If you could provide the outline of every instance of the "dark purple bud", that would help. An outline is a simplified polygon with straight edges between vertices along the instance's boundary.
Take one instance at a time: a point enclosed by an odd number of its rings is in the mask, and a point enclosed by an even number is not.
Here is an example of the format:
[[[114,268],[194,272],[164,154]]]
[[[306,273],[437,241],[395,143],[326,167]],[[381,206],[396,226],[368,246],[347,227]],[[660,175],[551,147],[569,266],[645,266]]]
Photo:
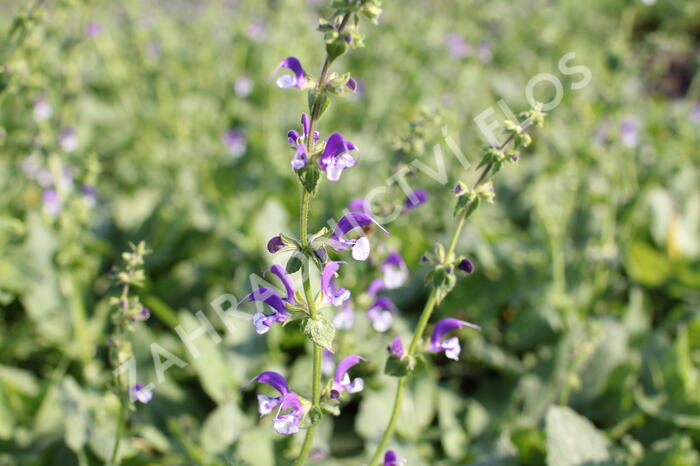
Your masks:
[[[514,155],[511,157],[511,161],[512,159],[515,163],[516,162],[519,160],[519,156],[518,155]]]
[[[345,42],[349,44],[352,40],[352,35],[350,34],[346,34],[344,37]]]
[[[472,261],[466,258],[465,258],[461,260],[457,266],[458,269],[466,273],[466,274],[470,274],[473,273],[474,269],[474,265]]]
[[[457,184],[453,189],[454,194],[460,194],[463,190],[461,184]]]
[[[280,235],[272,237],[268,242],[267,245],[267,249],[271,254],[275,254],[285,246]]]
[[[144,319],[148,319],[149,318],[151,314],[149,309],[144,307],[145,308],[142,308],[140,312],[140,316]]]
[[[391,346],[389,348],[390,353],[394,356],[400,358],[404,355],[404,350],[401,339],[400,337],[396,337],[392,342]]]
[[[406,196],[405,203],[405,208],[407,211],[415,208],[427,202],[428,198],[428,195],[426,191],[418,189],[416,189]]]

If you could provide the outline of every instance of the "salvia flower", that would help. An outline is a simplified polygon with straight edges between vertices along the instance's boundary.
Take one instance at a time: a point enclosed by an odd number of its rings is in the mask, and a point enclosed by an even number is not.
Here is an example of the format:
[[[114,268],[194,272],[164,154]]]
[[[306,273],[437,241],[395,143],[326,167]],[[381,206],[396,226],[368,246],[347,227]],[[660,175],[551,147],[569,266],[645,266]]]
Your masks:
[[[94,39],[100,35],[102,31],[102,27],[100,23],[92,21],[86,24],[85,29],[85,36],[90,39]]]
[[[464,258],[458,263],[457,268],[458,269],[466,273],[466,274],[470,274],[474,272],[474,268],[475,268],[473,263],[470,259],[466,258]]]
[[[55,217],[58,216],[63,204],[61,199],[57,192],[53,189],[47,189],[42,192],[42,196],[43,208],[44,212],[51,217]]]
[[[333,306],[339,306],[341,305],[350,298],[350,291],[346,289],[337,287],[335,283],[335,276],[342,262],[334,261],[330,261],[324,268],[321,279],[321,289],[325,296],[328,303]]]
[[[381,290],[385,288],[385,281],[382,277],[377,279],[373,280],[370,284],[367,290],[367,294],[372,297],[376,296],[377,293]]]
[[[246,137],[242,130],[238,129],[233,129],[226,131],[222,137],[223,142],[225,146],[228,151],[232,156],[237,158],[241,156],[245,153],[247,146]]]
[[[393,450],[386,450],[383,461],[383,466],[401,466],[406,464],[406,461],[398,456]]]
[[[408,211],[412,210],[428,201],[428,195],[426,191],[420,189],[416,189],[407,195],[405,199],[405,210]]]
[[[34,101],[33,112],[33,116],[36,121],[39,122],[47,120],[53,115],[53,109],[49,103],[45,99],[41,98]]]
[[[471,45],[465,41],[463,37],[457,33],[448,33],[445,38],[445,42],[448,48],[448,52],[451,57],[455,59],[463,59],[467,57],[471,54]]]
[[[354,323],[355,318],[355,314],[352,305],[351,300],[347,299],[343,304],[341,310],[337,312],[334,318],[334,326],[338,329],[346,330],[351,329]]]
[[[292,304],[296,304],[294,296],[295,291],[294,289],[292,280],[290,275],[286,273],[285,269],[281,266],[277,264],[270,266],[270,272],[277,276],[282,283],[285,288],[286,292],[286,296],[284,299],[285,302]]]
[[[408,277],[408,270],[405,263],[402,258],[398,253],[394,252],[389,254],[382,264],[383,279],[384,287],[387,289],[395,289],[400,287],[404,284]]]
[[[280,88],[285,89],[293,87],[301,89],[304,87],[307,82],[306,74],[299,60],[294,57],[287,57],[278,64],[273,73],[276,74],[279,70],[283,68],[291,71],[291,74],[287,73],[282,74],[277,78],[276,83]]]
[[[285,247],[285,245],[281,237],[281,236],[278,235],[273,237],[268,241],[267,246],[267,250],[272,254],[274,254],[279,251]]]
[[[364,386],[364,380],[358,377],[351,380],[348,374],[349,369],[362,361],[366,361],[366,359],[357,355],[349,355],[342,360],[338,365],[331,386],[330,398],[335,399],[339,398],[342,392],[347,391],[350,393],[356,393],[363,390]]]
[[[452,318],[447,318],[441,320],[436,324],[430,339],[429,350],[435,353],[445,352],[446,357],[455,360],[459,359],[461,348],[458,337],[453,337],[443,340],[444,335],[451,331],[467,326],[478,330],[482,330],[478,325]]]
[[[393,321],[393,312],[397,312],[397,309],[393,302],[388,297],[382,296],[378,296],[374,301],[370,307],[366,311],[367,316],[370,320],[375,331],[384,332],[390,328]]]
[[[326,141],[324,150],[318,160],[319,165],[326,174],[328,180],[335,181],[339,180],[343,170],[350,168],[356,165],[357,161],[352,154],[353,151],[360,152],[352,142],[345,140],[341,134],[336,132],[330,135]]]
[[[364,198],[358,198],[351,201],[348,205],[348,210],[351,212],[357,212],[364,213],[368,215],[372,214],[371,208]]]
[[[628,148],[632,148],[636,147],[639,143],[639,128],[640,124],[638,118],[629,116],[625,118],[621,123],[620,128],[620,139],[623,145]]]
[[[335,251],[342,251],[352,247],[352,255],[354,259],[362,261],[366,260],[369,256],[370,252],[370,244],[367,236],[362,236],[356,239],[348,239],[344,237],[358,228],[364,230],[376,225],[387,234],[390,234],[370,216],[364,213],[356,212],[352,212],[345,215],[340,219],[335,228],[328,243]]]
[[[401,358],[405,353],[403,346],[402,341],[400,337],[395,337],[390,346],[389,349],[390,354],[391,354],[396,357]]]
[[[130,395],[132,399],[138,401],[143,404],[150,402],[153,396],[153,392],[142,384],[137,382],[129,391]]]
[[[333,354],[332,352],[324,348],[322,352],[321,371],[323,375],[329,376],[334,372],[335,366]]]
[[[66,152],[72,152],[76,150],[78,145],[78,142],[76,130],[72,127],[67,127],[60,132],[59,139],[59,147]]]
[[[301,403],[297,394],[289,390],[287,383],[283,376],[273,371],[265,371],[255,377],[252,381],[268,385],[277,391],[280,396],[274,397],[257,394],[260,418],[270,413],[275,407],[279,407],[275,417],[272,421],[275,429],[279,434],[286,435],[294,434],[298,432],[300,423],[307,409]]]
[[[301,136],[296,130],[290,130],[287,134],[288,142],[296,148],[295,154],[291,162],[291,165],[294,170],[299,170],[307,165],[308,161],[306,147],[307,140],[309,136],[310,128],[310,121],[309,116],[305,113],[303,113],[301,118],[302,130]],[[314,131],[314,143],[318,142],[319,136],[318,131]]]
[[[289,313],[286,308],[285,301],[274,290],[262,287],[255,290],[243,299],[243,301],[258,302],[262,302],[268,305],[273,312],[269,314],[261,312],[256,312],[252,318],[256,333],[263,334],[267,332],[272,325],[276,322],[282,323],[286,321],[289,316]]]

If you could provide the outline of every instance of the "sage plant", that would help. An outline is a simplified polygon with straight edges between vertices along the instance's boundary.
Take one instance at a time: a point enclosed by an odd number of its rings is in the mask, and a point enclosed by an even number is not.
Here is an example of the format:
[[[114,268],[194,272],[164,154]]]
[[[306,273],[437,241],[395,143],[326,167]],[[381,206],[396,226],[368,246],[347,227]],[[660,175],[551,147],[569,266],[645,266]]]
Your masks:
[[[271,371],[262,372],[252,381],[268,385],[278,392],[279,396],[258,395],[259,413],[262,417],[276,409],[273,425],[277,432],[284,435],[294,434],[304,427],[307,433],[295,464],[304,464],[310,453],[317,427],[325,412],[339,414],[339,400],[344,392],[351,394],[362,390],[364,384],[361,378],[349,379],[349,369],[365,360],[360,355],[349,355],[338,363],[334,376],[322,387],[323,349],[331,351],[335,330],[334,324],[320,314],[319,306],[341,306],[350,298],[350,291],[338,286],[336,281],[342,262],[329,260],[328,247],[338,252],[350,249],[353,259],[366,260],[370,253],[370,243],[365,235],[356,235],[377,224],[371,216],[362,212],[351,212],[341,218],[332,232],[325,228],[309,236],[310,201],[317,195],[324,177],[330,182],[339,182],[343,172],[357,165],[359,148],[337,131],[323,138],[318,128],[320,119],[328,107],[332,97],[356,91],[357,84],[350,74],[329,71],[335,60],[347,51],[362,46],[363,36],[359,31],[361,16],[376,23],[381,11],[380,0],[337,0],[332,3],[333,12],[330,17],[321,19],[319,29],[325,35],[326,57],[317,80],[307,73],[298,59],[291,56],[283,59],[275,69],[276,83],[282,89],[307,90],[309,113],[301,114],[301,128],[288,131],[287,138],[293,152],[290,165],[299,178],[301,195],[299,239],[281,235],[273,237],[268,243],[268,252],[294,251],[284,270],[281,266],[272,266],[268,271],[278,277],[286,290],[284,296],[269,288],[257,288],[243,300],[265,303],[270,312],[255,312],[253,323],[258,334],[266,333],[274,323],[284,324],[300,318],[303,332],[313,345],[313,366],[311,376],[311,398],[306,399],[290,389],[283,376]],[[321,292],[314,296],[311,286],[311,263],[321,272]],[[295,290],[289,274],[302,273],[303,290]]]

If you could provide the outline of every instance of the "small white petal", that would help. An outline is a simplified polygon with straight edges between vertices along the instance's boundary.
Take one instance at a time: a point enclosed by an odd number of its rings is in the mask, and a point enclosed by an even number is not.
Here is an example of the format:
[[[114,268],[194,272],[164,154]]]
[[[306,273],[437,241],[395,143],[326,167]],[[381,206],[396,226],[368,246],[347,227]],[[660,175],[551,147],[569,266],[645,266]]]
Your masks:
[[[392,266],[384,267],[384,284],[386,289],[394,289],[398,288],[402,286],[406,280],[408,275],[406,270]]]
[[[285,414],[273,419],[273,427],[279,434],[286,435],[294,434],[298,432],[299,428],[294,418],[294,413],[288,413],[290,414]]]
[[[257,334],[264,334],[268,332],[270,328],[264,321],[267,316],[260,312],[256,312],[253,316],[253,322]]]
[[[381,332],[385,332],[390,328],[392,323],[393,317],[390,311],[385,310],[379,313],[372,321],[372,325],[375,331]]]
[[[355,260],[362,261],[366,260],[369,256],[370,252],[370,244],[369,239],[365,236],[358,238],[352,249],[352,256]]]
[[[257,397],[259,405],[259,414],[261,417],[271,412],[274,407],[278,406],[281,402],[281,398],[277,397],[272,397],[258,394]]]
[[[362,378],[358,377],[353,380],[351,384],[347,385],[346,388],[349,393],[356,393],[362,391],[364,388],[364,381]]]
[[[282,74],[277,78],[276,83],[279,87],[283,89],[287,89],[293,87],[296,83],[296,79],[293,75],[289,74]]]
[[[461,352],[461,348],[458,337],[453,337],[444,341],[441,345],[445,352],[446,357],[455,360],[459,360],[459,356]]]

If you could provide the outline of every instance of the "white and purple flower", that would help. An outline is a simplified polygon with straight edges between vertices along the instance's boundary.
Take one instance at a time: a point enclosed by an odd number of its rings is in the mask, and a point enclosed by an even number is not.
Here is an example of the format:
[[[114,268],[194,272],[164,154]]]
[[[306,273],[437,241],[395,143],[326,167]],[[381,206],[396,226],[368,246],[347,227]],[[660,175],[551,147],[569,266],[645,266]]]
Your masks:
[[[350,291],[344,288],[338,288],[335,283],[335,277],[340,266],[340,264],[345,262],[331,261],[326,264],[322,273],[321,282],[321,289],[326,299],[327,303],[333,306],[340,306],[350,298]]]
[[[357,159],[352,156],[353,151],[359,153],[359,151],[353,143],[345,139],[341,134],[336,132],[331,134],[326,141],[324,150],[318,160],[319,165],[322,171],[326,172],[327,179],[331,181],[338,181],[343,171],[356,165]]]
[[[396,357],[401,358],[405,353],[401,338],[397,336],[398,337],[395,337],[390,346],[389,349],[390,354]]]
[[[408,270],[405,263],[400,255],[396,252],[392,252],[387,257],[382,264],[381,268],[383,273],[383,284],[386,289],[396,289],[401,287],[406,281],[408,277]]]
[[[347,299],[343,304],[341,310],[337,312],[334,318],[334,324],[337,329],[347,330],[352,328],[355,318],[355,314],[353,309],[351,300]]]
[[[78,146],[78,141],[77,134],[76,130],[72,127],[65,127],[59,135],[59,145],[63,151],[68,152],[72,152],[76,150]]]
[[[299,170],[307,165],[308,161],[306,147],[307,140],[310,132],[310,117],[304,112],[301,117],[302,132],[301,136],[296,130],[290,130],[287,134],[289,144],[296,148],[295,154],[291,162],[291,165],[294,170]],[[319,136],[319,132],[315,130],[313,140],[314,145],[318,142]]]
[[[628,148],[635,148],[639,143],[639,133],[640,121],[635,117],[630,116],[623,119],[620,126],[620,139],[623,145]]]
[[[337,224],[327,244],[337,251],[342,251],[352,247],[352,256],[355,260],[364,261],[369,257],[370,251],[370,246],[369,239],[364,234],[358,238],[354,239],[347,239],[345,236],[349,233],[361,228],[363,232],[375,225],[377,226],[388,235],[389,233],[370,216],[364,213],[356,212],[352,212],[343,216]]]
[[[245,153],[247,146],[246,138],[244,132],[239,129],[230,129],[223,134],[222,139],[223,143],[228,151],[233,157],[237,158],[241,156]]]
[[[335,399],[339,398],[343,391],[347,391],[350,393],[356,393],[363,390],[364,386],[364,380],[359,377],[351,380],[348,374],[349,369],[362,361],[366,361],[366,359],[358,355],[349,355],[342,360],[338,365],[331,385],[330,398]]]
[[[370,320],[375,331],[380,332],[385,332],[390,328],[393,321],[393,313],[397,312],[398,310],[393,302],[390,298],[384,296],[380,296],[375,298],[375,299],[371,306],[367,309],[366,314]]]
[[[433,353],[445,352],[446,357],[457,361],[461,352],[461,348],[458,337],[455,336],[447,339],[443,339],[444,335],[451,331],[467,326],[478,330],[482,330],[478,325],[452,318],[447,318],[441,320],[436,324],[432,334],[428,348]]]
[[[153,394],[152,390],[146,387],[140,383],[136,383],[129,391],[130,396],[133,402],[135,400],[143,404],[146,404],[152,400]]]
[[[287,73],[281,74],[276,81],[277,86],[283,89],[287,89],[293,87],[300,89],[304,88],[308,81],[307,76],[299,60],[295,57],[287,57],[278,64],[273,73],[273,75],[283,68],[291,71],[291,74]]]
[[[296,393],[290,391],[284,376],[272,371],[265,371],[254,378],[250,383],[254,381],[268,385],[278,392],[280,396],[275,397],[258,394],[259,414],[262,417],[270,413],[275,407],[279,407],[275,416],[272,421],[273,426],[278,433],[284,435],[290,435],[298,432],[300,423],[306,412],[306,408],[302,404],[299,397]]]

